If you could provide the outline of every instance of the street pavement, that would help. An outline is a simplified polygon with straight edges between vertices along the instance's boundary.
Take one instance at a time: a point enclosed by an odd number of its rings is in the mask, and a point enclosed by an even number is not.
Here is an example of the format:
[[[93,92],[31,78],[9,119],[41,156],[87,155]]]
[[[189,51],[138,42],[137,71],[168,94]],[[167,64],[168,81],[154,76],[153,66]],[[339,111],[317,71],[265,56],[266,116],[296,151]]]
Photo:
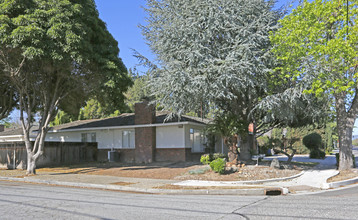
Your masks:
[[[338,193],[332,191],[311,195],[287,196],[244,196],[214,195],[158,195],[125,193],[114,191],[57,187],[17,182],[0,181],[0,219],[104,219],[108,220],[115,219],[143,219],[147,220],[156,219],[203,219],[207,220],[216,219],[328,219],[358,219],[356,208],[358,204],[358,186],[343,190]]]

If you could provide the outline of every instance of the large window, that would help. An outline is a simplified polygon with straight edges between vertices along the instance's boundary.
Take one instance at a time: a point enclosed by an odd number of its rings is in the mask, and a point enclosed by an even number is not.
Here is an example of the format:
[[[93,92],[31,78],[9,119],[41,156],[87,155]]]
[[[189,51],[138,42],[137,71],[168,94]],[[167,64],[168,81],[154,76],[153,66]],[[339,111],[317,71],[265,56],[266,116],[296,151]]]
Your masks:
[[[191,127],[190,132],[190,141],[192,149],[192,152],[204,152],[205,146],[204,147],[205,140],[205,136],[200,130],[192,129]]]
[[[122,131],[122,148],[134,148],[135,146],[134,142],[135,138],[134,135],[136,134],[132,131],[124,130],[126,131]]]
[[[81,136],[81,141],[84,142],[96,142],[96,133],[82,133]]]

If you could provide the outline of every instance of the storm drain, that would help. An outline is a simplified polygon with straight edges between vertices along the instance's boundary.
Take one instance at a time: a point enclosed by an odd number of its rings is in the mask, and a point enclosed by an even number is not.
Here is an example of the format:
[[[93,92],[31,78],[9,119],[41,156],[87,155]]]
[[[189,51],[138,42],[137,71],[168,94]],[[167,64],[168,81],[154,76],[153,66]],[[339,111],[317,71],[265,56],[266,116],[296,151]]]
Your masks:
[[[284,194],[282,193],[282,189],[278,188],[274,188],[276,189],[266,189],[265,191],[265,195],[270,196],[276,196]]]

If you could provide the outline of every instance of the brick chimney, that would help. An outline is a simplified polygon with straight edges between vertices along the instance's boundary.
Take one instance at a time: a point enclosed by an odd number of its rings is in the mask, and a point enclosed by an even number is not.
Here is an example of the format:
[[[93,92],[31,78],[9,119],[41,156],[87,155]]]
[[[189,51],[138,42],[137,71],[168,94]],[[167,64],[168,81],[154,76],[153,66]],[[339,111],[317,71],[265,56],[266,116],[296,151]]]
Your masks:
[[[150,124],[155,123],[155,106],[153,105],[149,105],[149,102],[147,101],[142,101],[144,102],[136,103],[135,104],[135,125],[146,124]]]
[[[149,163],[153,162],[155,158],[156,142],[156,127],[136,127],[135,130],[135,163]],[[149,101],[143,101],[135,104],[135,125],[154,124],[156,120],[155,113],[155,105],[149,105]]]
[[[5,129],[5,125],[0,125],[0,132],[3,132]]]

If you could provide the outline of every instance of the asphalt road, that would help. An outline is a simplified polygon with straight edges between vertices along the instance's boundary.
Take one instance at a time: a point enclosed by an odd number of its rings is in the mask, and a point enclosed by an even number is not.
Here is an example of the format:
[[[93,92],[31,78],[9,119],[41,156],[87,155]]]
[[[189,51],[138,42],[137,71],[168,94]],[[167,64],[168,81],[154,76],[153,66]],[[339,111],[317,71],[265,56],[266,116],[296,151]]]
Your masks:
[[[343,190],[311,195],[269,197],[265,196],[219,196],[167,195],[134,194],[110,191],[56,187],[51,186],[0,181],[0,219],[126,219],[203,219],[207,220],[212,219],[358,219],[358,186]]]

